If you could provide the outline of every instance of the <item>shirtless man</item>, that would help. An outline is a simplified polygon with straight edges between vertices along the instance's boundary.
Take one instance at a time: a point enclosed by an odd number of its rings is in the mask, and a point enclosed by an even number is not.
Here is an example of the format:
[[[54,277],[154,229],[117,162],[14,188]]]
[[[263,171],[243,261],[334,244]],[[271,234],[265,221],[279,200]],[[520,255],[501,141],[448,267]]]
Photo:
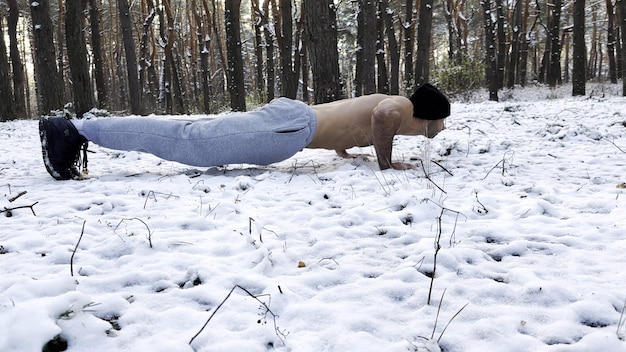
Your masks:
[[[41,118],[39,126],[44,164],[52,177],[58,180],[78,179],[82,177],[79,167],[86,167],[86,146],[89,141],[107,148],[119,150],[148,152],[164,159],[202,167],[241,163],[264,165],[285,160],[304,148],[317,148],[335,150],[338,155],[347,158],[357,156],[348,154],[346,150],[353,147],[374,146],[380,169],[413,169],[416,165],[391,161],[393,139],[395,135],[423,135],[431,139],[445,128],[444,121],[450,113],[450,105],[446,97],[433,86],[425,83],[410,98],[376,94],[311,106],[295,100],[280,98],[255,111],[228,114],[195,120],[165,119],[154,117],[135,117],[75,120],[59,117]],[[82,148],[84,157],[80,158]]]

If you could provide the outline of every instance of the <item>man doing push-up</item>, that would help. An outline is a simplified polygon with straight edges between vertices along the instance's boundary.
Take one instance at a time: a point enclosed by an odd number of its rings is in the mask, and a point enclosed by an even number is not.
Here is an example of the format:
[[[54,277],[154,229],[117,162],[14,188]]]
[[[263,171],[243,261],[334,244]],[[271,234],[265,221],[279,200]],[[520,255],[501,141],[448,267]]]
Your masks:
[[[448,100],[440,91],[430,84],[424,84],[418,88],[410,98],[394,95],[375,94],[310,106],[302,102],[285,98],[279,98],[254,111],[233,113],[192,120],[168,119],[149,117],[96,118],[83,120],[58,117],[45,117],[40,120],[39,127],[44,164],[49,174],[57,180],[80,179],[79,163],[81,147],[85,152],[88,141],[107,148],[118,150],[147,152],[164,159],[199,167],[206,167],[240,163],[266,165],[287,159],[304,148],[317,148],[334,150],[342,157],[354,157],[345,151],[353,147],[374,146],[380,169],[410,169],[416,166],[412,164],[391,161],[393,139],[395,135],[423,135],[431,139],[445,128],[444,119],[450,115],[450,105]]]

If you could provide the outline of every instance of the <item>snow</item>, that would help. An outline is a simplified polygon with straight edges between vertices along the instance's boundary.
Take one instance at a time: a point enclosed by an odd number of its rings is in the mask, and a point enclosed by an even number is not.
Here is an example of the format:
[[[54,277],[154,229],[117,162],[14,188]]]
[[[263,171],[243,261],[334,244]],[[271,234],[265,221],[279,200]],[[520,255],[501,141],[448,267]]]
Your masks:
[[[397,137],[394,152],[397,159],[412,160],[420,167],[410,171],[379,171],[374,158],[346,160],[329,151],[305,150],[288,160],[266,167],[243,165],[197,170],[138,152],[117,152],[91,145],[89,180],[55,182],[42,166],[36,120],[0,123],[0,210],[22,207],[0,215],[0,351],[36,351],[59,334],[71,351],[107,350],[203,351],[626,351],[623,310],[626,302],[626,218],[623,211],[626,206],[626,100],[615,85],[589,87],[587,97],[569,97],[570,89],[530,88],[501,92],[502,102],[454,102],[446,130],[430,141],[422,137]],[[373,148],[356,148],[350,152],[374,153]]]

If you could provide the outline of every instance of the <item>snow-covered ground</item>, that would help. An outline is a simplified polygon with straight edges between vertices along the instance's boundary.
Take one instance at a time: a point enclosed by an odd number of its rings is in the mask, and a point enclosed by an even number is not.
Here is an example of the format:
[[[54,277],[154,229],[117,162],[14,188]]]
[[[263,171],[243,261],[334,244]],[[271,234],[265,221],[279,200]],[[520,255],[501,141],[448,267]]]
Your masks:
[[[422,137],[398,137],[394,152],[397,159],[412,160],[420,167],[411,171],[379,171],[374,159],[343,160],[330,151],[306,150],[284,162],[267,167],[235,165],[201,171],[136,152],[120,153],[91,145],[89,180],[55,182],[42,165],[36,120],[0,123],[0,351],[41,351],[44,344],[62,346],[66,340],[70,351],[433,351],[626,351],[626,123],[626,100],[617,86],[588,86],[587,97],[570,98],[570,89],[530,88],[501,93],[502,102],[453,103],[447,129],[430,142]],[[374,153],[372,147],[351,152]]]

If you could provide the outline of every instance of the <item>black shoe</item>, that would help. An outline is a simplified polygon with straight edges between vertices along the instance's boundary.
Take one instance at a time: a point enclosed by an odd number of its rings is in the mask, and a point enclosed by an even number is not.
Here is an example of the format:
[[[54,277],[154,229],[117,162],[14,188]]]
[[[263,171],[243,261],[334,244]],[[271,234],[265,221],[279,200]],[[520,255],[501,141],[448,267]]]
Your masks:
[[[87,159],[86,153],[88,143],[86,138],[79,134],[72,122],[65,118],[61,117],[42,117],[39,122],[39,130],[42,147],[42,152],[44,164],[49,174],[57,180],[82,179],[83,177],[78,168],[82,166],[84,174],[86,173]],[[81,161],[80,154],[81,148],[83,151],[83,157]]]

